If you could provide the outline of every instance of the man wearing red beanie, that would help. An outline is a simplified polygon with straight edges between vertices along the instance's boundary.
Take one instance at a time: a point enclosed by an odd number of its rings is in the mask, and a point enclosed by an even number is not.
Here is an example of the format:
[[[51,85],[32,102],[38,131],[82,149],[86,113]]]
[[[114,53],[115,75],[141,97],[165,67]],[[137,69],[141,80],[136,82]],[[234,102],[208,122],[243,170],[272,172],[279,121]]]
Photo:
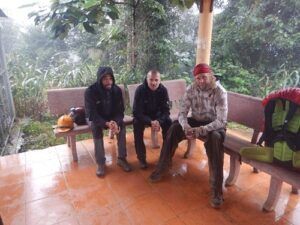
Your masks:
[[[227,92],[216,80],[210,67],[206,64],[199,64],[194,67],[193,74],[195,80],[187,89],[183,97],[183,103],[180,110],[178,121],[174,121],[167,134],[167,138],[163,144],[160,156],[159,161],[154,172],[150,175],[149,180],[153,182],[159,181],[168,171],[168,170],[171,165],[172,158],[179,143],[184,139],[193,139],[198,138],[205,141],[204,144],[208,158],[208,163],[210,176],[209,180],[212,195],[211,198],[210,203],[212,207],[217,208],[221,206],[224,200],[223,199],[222,185],[223,181],[223,169],[224,153],[223,144],[225,137],[225,132],[227,121],[228,106],[227,103]],[[192,114],[189,118],[187,116],[190,110]]]

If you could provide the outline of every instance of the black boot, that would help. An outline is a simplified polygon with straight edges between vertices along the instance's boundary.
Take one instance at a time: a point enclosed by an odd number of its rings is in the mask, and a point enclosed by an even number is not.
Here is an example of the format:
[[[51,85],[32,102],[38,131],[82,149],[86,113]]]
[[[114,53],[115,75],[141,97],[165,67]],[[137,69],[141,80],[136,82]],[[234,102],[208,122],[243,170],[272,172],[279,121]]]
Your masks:
[[[126,158],[118,158],[117,163],[117,165],[121,167],[125,172],[129,172],[133,170],[132,169],[128,162],[127,162]]]
[[[100,164],[97,166],[96,175],[99,177],[104,177],[105,173],[105,164]]]
[[[148,165],[146,160],[139,160],[140,168],[145,170],[146,169],[148,168]]]
[[[220,208],[224,201],[222,192],[214,190],[213,189],[211,198],[210,203],[213,208]]]

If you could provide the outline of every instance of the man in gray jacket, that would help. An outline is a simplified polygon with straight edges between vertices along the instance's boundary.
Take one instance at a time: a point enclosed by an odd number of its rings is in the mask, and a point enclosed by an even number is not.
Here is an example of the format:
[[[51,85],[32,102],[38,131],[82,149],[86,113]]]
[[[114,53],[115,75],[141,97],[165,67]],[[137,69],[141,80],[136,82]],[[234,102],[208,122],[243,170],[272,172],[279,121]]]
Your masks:
[[[210,67],[206,64],[198,64],[194,69],[193,74],[195,78],[195,82],[188,87],[184,96],[178,120],[173,123],[168,132],[166,140],[163,145],[158,163],[154,172],[150,175],[149,180],[153,182],[159,181],[166,173],[171,163],[171,161],[179,142],[185,139],[192,139],[199,138],[205,141],[205,147],[208,158],[208,163],[210,176],[209,180],[211,188],[212,195],[210,203],[211,203],[212,207],[217,208],[223,203],[223,194],[222,190],[223,176],[223,169],[224,153],[223,144],[225,137],[225,132],[227,121],[228,106],[227,103],[227,92],[216,80]],[[190,109],[193,115],[189,118],[187,117],[189,111]]]

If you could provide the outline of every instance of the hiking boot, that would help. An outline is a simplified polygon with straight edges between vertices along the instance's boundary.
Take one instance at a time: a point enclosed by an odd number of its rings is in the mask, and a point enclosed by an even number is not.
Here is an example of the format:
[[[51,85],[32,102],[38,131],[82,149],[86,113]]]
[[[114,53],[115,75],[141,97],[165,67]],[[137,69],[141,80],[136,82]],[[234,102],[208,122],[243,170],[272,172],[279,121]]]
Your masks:
[[[118,158],[117,163],[118,166],[122,167],[122,169],[126,172],[130,172],[132,170],[131,167],[125,158]]]
[[[139,160],[140,168],[145,170],[146,169],[148,168],[148,164],[147,164],[146,160]]]
[[[224,201],[223,197],[222,196],[222,195],[218,196],[213,196],[210,201],[210,204],[212,207],[217,209],[220,208]]]
[[[155,170],[155,172],[154,170],[148,178],[149,181],[153,183],[160,181],[165,174],[167,172],[163,170]]]
[[[105,174],[105,164],[101,164],[97,166],[96,175],[99,177],[103,177]]]

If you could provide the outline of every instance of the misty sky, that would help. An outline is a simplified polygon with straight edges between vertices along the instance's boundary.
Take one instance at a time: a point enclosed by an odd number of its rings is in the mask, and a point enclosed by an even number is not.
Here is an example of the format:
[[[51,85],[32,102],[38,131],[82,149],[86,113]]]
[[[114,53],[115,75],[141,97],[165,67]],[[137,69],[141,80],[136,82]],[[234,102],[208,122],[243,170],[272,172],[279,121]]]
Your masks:
[[[47,0],[0,0],[0,7],[4,12],[6,15],[12,19],[17,23],[23,25],[29,24],[31,22],[30,21],[27,15],[29,15],[27,14],[35,9],[33,7],[23,8],[18,8],[21,6],[33,3],[44,3],[49,1]]]

